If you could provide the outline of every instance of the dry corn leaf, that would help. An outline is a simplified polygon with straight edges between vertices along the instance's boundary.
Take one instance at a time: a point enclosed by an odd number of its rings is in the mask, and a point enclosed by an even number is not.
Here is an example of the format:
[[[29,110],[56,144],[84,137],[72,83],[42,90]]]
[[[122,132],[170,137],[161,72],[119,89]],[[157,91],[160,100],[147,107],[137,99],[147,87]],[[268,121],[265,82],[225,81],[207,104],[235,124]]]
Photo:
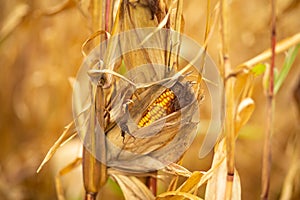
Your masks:
[[[155,198],[151,192],[138,178],[131,176],[126,176],[118,174],[111,174],[111,177],[117,182],[121,189],[124,195],[125,199],[130,200],[150,200],[155,199]]]
[[[254,85],[254,75],[248,71],[238,74],[237,74],[235,82],[234,95],[235,93],[235,100],[236,102],[240,102],[244,99],[250,97],[251,97]]]
[[[119,28],[120,32],[136,29],[151,27],[157,27],[160,23],[156,17],[156,13],[160,10],[159,6],[158,1],[151,1],[144,0],[140,1],[131,3],[126,1],[122,1],[119,14],[120,23],[119,24]],[[165,64],[165,59],[164,55],[165,53],[162,49],[161,51],[157,50],[143,49],[143,45],[140,45],[147,35],[151,34],[150,33],[145,36],[141,35],[141,32],[133,32],[133,34],[126,37],[128,35],[124,35],[120,39],[120,45],[123,56],[124,62],[127,69],[131,69],[145,64],[150,64],[154,63]],[[160,37],[156,34],[155,34],[150,38],[148,40],[149,43],[155,43],[160,47],[165,47]],[[127,53],[126,49],[135,50]],[[156,2],[157,4],[153,3]]]
[[[168,4],[170,5],[168,8],[168,14],[170,14],[168,25],[168,28],[178,33],[183,33],[184,29],[183,8],[183,0],[179,0],[177,1],[171,1],[173,2]],[[180,49],[181,39],[181,35],[177,34],[174,34],[171,32],[167,46],[169,51],[174,53],[170,53],[166,55],[166,60],[168,61],[167,65],[175,68],[175,71],[179,66],[178,61],[178,57]]]
[[[163,169],[164,172],[185,177],[190,177],[192,174],[192,172],[191,172],[187,169],[182,166],[175,163],[172,163],[170,164]]]
[[[237,114],[235,122],[236,135],[240,129],[242,127],[246,124],[252,115],[253,112],[255,107],[255,104],[253,100],[254,99],[248,98],[242,100],[238,107]]]
[[[168,189],[165,191],[175,191],[177,187],[179,179],[179,175],[174,175],[171,180],[168,186]],[[171,164],[175,164],[185,169],[185,168],[181,166],[183,162],[183,158],[182,158],[176,163],[172,163],[169,165],[167,166],[173,165]],[[168,167],[164,168],[165,169]],[[188,171],[187,168],[186,170]]]
[[[225,139],[223,139],[217,147],[213,160],[212,167],[213,167],[221,161],[221,163],[219,167],[215,168],[211,178],[208,181],[205,194],[205,199],[208,200],[224,200],[225,198],[225,194],[227,175],[227,167],[226,162]],[[240,179],[237,170],[235,170],[233,182],[232,193],[232,199],[230,200],[240,200],[241,198],[241,192]]]
[[[68,124],[65,128],[64,132],[62,134],[52,147],[50,149],[42,162],[37,170],[37,173],[39,173],[39,172],[42,168],[52,157],[58,149],[59,148],[65,144],[68,141],[72,139],[77,135],[75,131],[74,133],[75,126],[73,120],[72,122]]]
[[[85,58],[87,56],[86,51],[88,51],[90,50],[90,48],[87,50],[86,50],[88,43],[89,43],[95,39],[95,38],[100,36],[101,35],[105,35],[106,38],[109,38],[110,36],[110,34],[109,33],[105,31],[100,30],[98,31],[97,31],[88,37],[88,39],[82,44],[81,49],[82,54]]]
[[[60,200],[64,200],[65,198],[64,192],[63,189],[60,178],[74,169],[80,165],[82,161],[82,158],[76,158],[75,160],[70,163],[62,169],[59,172],[55,178],[55,185],[58,199]]]
[[[175,191],[177,187],[179,179],[179,176],[174,176],[170,182],[168,186],[168,189],[165,191]]]
[[[191,142],[198,124],[197,117],[194,118],[195,111],[197,105],[194,97],[182,83],[172,80],[171,80],[166,83],[166,87],[169,87],[176,94],[177,98],[180,102],[181,109],[153,122],[149,126],[141,127],[137,126],[139,119],[141,119],[146,110],[159,95],[166,89],[160,85],[155,85],[146,89],[141,93],[139,95],[141,99],[133,99],[133,105],[125,113],[121,110],[127,95],[123,90],[130,91],[123,83],[119,91],[120,96],[116,106],[111,111],[111,118],[119,120],[118,125],[115,123],[107,133],[108,142],[115,145],[107,145],[108,151],[108,162],[110,162],[110,166],[125,170],[131,170],[144,171],[156,169],[165,166],[170,160],[176,161],[179,157],[186,149]],[[128,130],[123,139],[121,127]]]
[[[177,189],[177,191],[184,192],[192,193],[195,189],[197,186],[203,175],[203,173],[198,171],[194,171],[196,172],[193,172],[191,176]]]
[[[194,200],[201,200],[203,199],[195,195],[189,193],[174,191],[169,191],[171,192],[166,192],[161,194],[157,196],[156,200],[181,200],[185,199]]]
[[[226,158],[225,157],[217,161],[207,172],[202,172],[203,174],[197,186],[198,189],[200,187],[209,180],[213,176],[215,169],[216,171],[218,167],[219,169],[219,166],[224,162],[222,161]]]

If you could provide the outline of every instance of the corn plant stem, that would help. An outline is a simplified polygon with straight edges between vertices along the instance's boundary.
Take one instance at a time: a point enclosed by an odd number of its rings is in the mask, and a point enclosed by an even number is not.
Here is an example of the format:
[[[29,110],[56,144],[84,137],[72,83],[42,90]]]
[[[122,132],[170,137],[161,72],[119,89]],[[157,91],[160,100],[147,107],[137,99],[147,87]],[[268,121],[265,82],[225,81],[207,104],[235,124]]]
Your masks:
[[[91,144],[91,149],[87,149],[84,145],[83,150],[82,166],[83,172],[83,177],[84,187],[86,192],[85,196],[85,200],[92,200],[96,199],[100,188],[106,183],[107,177],[107,169],[105,165],[98,161],[95,156],[96,146],[100,144],[102,148],[101,150],[102,156],[105,160],[106,151],[105,146],[105,141],[102,133],[99,138],[97,137],[101,141],[96,141],[96,136],[95,127],[97,121],[103,131],[105,129],[105,125],[103,117],[104,105],[105,105],[103,88],[100,86],[95,87],[90,83],[91,91],[91,96],[92,100],[91,104],[90,125],[89,133],[86,133],[88,137],[86,138],[88,143]],[[103,14],[107,15],[106,8],[107,10],[106,1],[93,0],[91,3],[92,27],[92,32],[99,30],[107,30],[104,28],[108,27],[107,21],[106,23],[106,18]],[[102,41],[105,39],[105,35],[100,37],[100,41],[94,41],[94,46],[98,45]],[[104,51],[101,48],[100,51]]]
[[[234,154],[235,150],[235,134],[234,119],[235,113],[234,90],[235,78],[233,77],[228,79],[225,78],[225,102],[226,111],[225,126],[226,148],[227,156],[226,154],[227,160],[227,177],[226,181],[225,200],[231,200],[232,194],[232,189],[234,176],[235,162]],[[228,8],[229,2],[226,0],[221,0],[221,29],[222,53],[223,59],[223,63],[222,72],[224,77],[230,74],[232,70],[229,57],[228,50],[229,43],[228,38],[229,40],[228,33]]]
[[[147,186],[154,196],[156,196],[157,192],[157,178],[153,177],[154,176],[150,176],[146,178],[146,184]],[[155,173],[157,176],[157,171]]]
[[[267,124],[264,142],[263,152],[262,169],[262,188],[261,199],[265,200],[269,199],[270,178],[271,164],[272,160],[271,149],[271,142],[273,131],[274,106],[274,77],[275,59],[276,51],[275,53],[276,45],[276,13],[275,15],[276,9],[275,4],[275,0],[272,0],[271,3],[272,10],[271,13],[272,20],[271,29],[271,60],[269,76],[269,85],[267,93]]]
[[[296,34],[288,38],[284,39],[277,43],[276,41],[275,53],[278,54],[283,52],[295,45],[298,44],[300,44],[300,33],[296,33]],[[239,69],[241,67],[245,67],[249,69],[250,69],[255,66],[255,65],[268,59],[271,58],[272,54],[272,50],[271,48],[254,57],[239,65],[238,65],[237,69]]]
[[[179,33],[181,32],[182,28],[182,24],[183,6],[183,0],[179,0],[177,3],[176,16],[176,18],[174,30]],[[177,70],[179,58],[178,55],[179,55],[181,40],[181,38],[179,34],[174,34],[178,36],[177,37],[175,41],[176,42],[178,42],[178,45],[175,46],[176,50],[175,51],[176,55],[174,57],[171,53],[171,60],[170,64],[172,65],[175,64],[175,70]]]
[[[206,22],[204,38],[204,43],[208,38],[211,28],[211,1],[209,0],[207,1],[206,16]],[[200,65],[200,71],[202,74],[205,63],[206,57],[206,53],[208,48],[207,44],[204,48],[204,52],[201,56]],[[199,96],[201,89],[201,88],[200,84],[199,84],[197,88],[197,92],[196,93],[197,97]],[[201,82],[202,76],[199,75],[198,77],[198,81],[199,83]]]
[[[96,200],[96,198],[97,198],[95,194],[91,194],[87,193],[85,197],[85,200]]]
[[[112,2],[113,4],[112,0],[106,0],[106,5],[105,12],[106,10],[105,17],[105,31],[110,32],[112,25],[113,6],[111,5],[113,5]],[[106,37],[105,39],[107,39]]]

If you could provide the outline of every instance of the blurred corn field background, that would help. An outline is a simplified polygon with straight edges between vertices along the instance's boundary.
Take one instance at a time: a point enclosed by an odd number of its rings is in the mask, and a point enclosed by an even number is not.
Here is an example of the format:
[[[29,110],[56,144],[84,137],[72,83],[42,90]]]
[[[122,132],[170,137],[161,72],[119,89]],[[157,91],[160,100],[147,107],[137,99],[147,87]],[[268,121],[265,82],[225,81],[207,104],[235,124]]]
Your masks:
[[[63,131],[66,124],[72,120],[72,108],[71,104],[72,88],[71,84],[82,62],[81,46],[91,33],[91,24],[86,16],[86,1],[69,1],[62,12],[55,13],[63,2],[57,0],[51,1],[39,0],[18,1],[14,0],[8,1],[0,0],[0,106],[0,199],[10,200],[17,199],[56,199],[54,178],[62,167],[80,155],[81,148],[79,139],[73,140],[59,150],[38,175],[36,171],[47,152]],[[291,185],[293,189],[292,199],[300,199],[300,124],[300,108],[296,103],[294,96],[295,90],[299,86],[300,76],[300,58],[298,54],[290,72],[276,96],[276,105],[274,123],[274,133],[272,141],[272,155],[273,159],[271,173],[270,199],[279,199],[285,188]],[[270,2],[255,0],[251,1],[231,0],[229,7],[229,53],[232,66],[236,66],[254,57],[270,47],[271,13]],[[261,165],[264,136],[266,124],[266,98],[264,93],[262,75],[254,79],[253,98],[255,102],[255,110],[248,123],[241,129],[236,144],[235,165],[241,179],[242,199],[259,199],[261,191]],[[276,9],[277,23],[277,41],[287,38],[300,32],[300,2],[296,0],[278,1]],[[205,32],[207,2],[190,0],[183,3],[184,33],[202,45]],[[201,137],[197,137],[185,156],[182,165],[191,171],[206,171],[210,168],[212,160],[212,152],[203,159],[198,159]],[[67,199],[82,199],[83,192],[81,168],[79,167],[63,177],[62,182],[66,192]],[[220,34],[217,27],[208,43],[208,52],[214,61],[218,64],[220,49]],[[100,199],[123,199],[121,191],[113,181],[109,180],[102,190]],[[285,54],[281,53],[276,56],[276,67],[280,70],[283,65]],[[212,8],[218,1],[211,1]],[[205,193],[203,188],[198,194]]]

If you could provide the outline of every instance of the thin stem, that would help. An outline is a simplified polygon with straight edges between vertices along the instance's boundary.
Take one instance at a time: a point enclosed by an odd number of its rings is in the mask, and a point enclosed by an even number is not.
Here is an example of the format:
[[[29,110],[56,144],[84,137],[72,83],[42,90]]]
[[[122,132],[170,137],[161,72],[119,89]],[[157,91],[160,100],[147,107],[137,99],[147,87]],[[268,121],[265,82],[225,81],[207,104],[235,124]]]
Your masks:
[[[152,176],[148,177],[147,176],[146,183],[147,186],[154,196],[156,196],[157,192],[157,178],[156,178]],[[157,172],[154,173],[157,174]]]
[[[278,54],[283,52],[295,45],[300,44],[300,33],[296,33],[296,34],[290,37],[284,39],[278,42],[278,44],[276,41],[275,53]],[[272,54],[272,50],[270,47],[269,49],[250,59],[239,65],[239,67],[246,67],[250,69],[256,65],[256,64],[264,61],[271,58]]]
[[[227,162],[227,178],[226,183],[225,200],[231,200],[232,196],[232,188],[234,179],[235,159],[235,118],[235,110],[234,93],[235,77],[230,78],[226,78],[232,71],[229,57],[228,48],[229,44],[228,27],[228,21],[229,17],[228,16],[229,2],[226,0],[221,0],[221,35],[222,47],[223,63],[222,72],[224,77],[225,83],[225,104],[226,108],[225,129],[226,140]]]
[[[276,42],[276,22],[275,5],[275,0],[272,0],[272,22],[271,39],[271,50],[272,54],[271,59],[270,78],[269,83],[269,96],[273,98],[274,92],[274,74],[275,62],[275,58],[276,52],[275,54]]]
[[[270,178],[271,164],[272,160],[271,149],[271,142],[273,131],[273,127],[274,105],[274,77],[275,59],[276,51],[275,53],[276,43],[276,27],[275,0],[271,0],[272,9],[271,13],[272,17],[271,38],[271,53],[272,51],[269,77],[269,86],[267,94],[267,124],[265,137],[263,154],[262,167],[262,188],[261,199],[265,200],[269,199]]]

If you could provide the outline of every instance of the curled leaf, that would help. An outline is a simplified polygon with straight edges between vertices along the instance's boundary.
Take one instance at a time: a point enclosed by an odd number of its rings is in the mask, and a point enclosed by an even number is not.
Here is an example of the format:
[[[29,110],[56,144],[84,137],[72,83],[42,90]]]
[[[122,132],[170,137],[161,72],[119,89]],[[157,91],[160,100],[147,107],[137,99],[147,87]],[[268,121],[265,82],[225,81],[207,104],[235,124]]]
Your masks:
[[[155,198],[151,192],[138,178],[131,176],[126,176],[118,174],[112,174],[111,177],[117,182],[121,189],[123,193],[126,200],[150,200],[155,199]]]
[[[226,161],[225,140],[223,139],[217,147],[217,149],[214,156],[213,161],[212,167],[215,168],[211,178],[208,181],[206,189],[205,198],[207,200],[222,200],[226,199],[225,196],[225,192],[227,181],[227,168]],[[232,192],[232,196],[231,200],[240,200],[241,198],[241,190],[240,179],[237,170],[235,170],[233,180]],[[218,167],[214,167],[220,163],[221,161],[221,163]]]
[[[75,127],[74,124],[73,120],[72,122],[68,124],[65,128],[64,132],[62,134],[52,147],[50,149],[42,162],[37,170],[37,173],[39,173],[43,166],[50,160],[57,150],[67,142],[74,138],[77,134],[73,131]]]
[[[203,175],[203,173],[198,171],[194,171],[196,172],[193,172],[191,176],[177,189],[177,191],[182,192],[186,192],[190,193],[194,191],[195,188],[198,184],[201,179],[201,178]]]
[[[246,124],[250,118],[254,110],[255,106],[253,99],[249,98],[247,98],[242,100],[238,107],[236,120],[235,122],[236,134],[240,129],[240,128]]]
[[[185,199],[194,200],[201,200],[203,199],[199,197],[189,193],[174,191],[170,191],[172,192],[166,192],[159,195],[156,199],[157,200],[181,200]]]

